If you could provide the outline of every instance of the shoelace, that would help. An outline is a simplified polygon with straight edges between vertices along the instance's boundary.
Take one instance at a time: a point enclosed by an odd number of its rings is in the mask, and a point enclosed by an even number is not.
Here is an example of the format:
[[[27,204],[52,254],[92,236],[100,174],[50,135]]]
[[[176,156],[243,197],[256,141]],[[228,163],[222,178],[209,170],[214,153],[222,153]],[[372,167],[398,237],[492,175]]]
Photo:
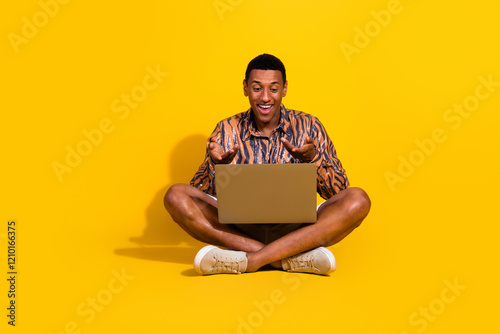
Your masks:
[[[313,264],[315,257],[311,256],[306,256],[302,255],[304,256],[297,256],[299,257],[289,259],[290,270],[292,271],[296,271],[312,269],[318,271],[320,270]]]
[[[241,260],[237,260],[233,258],[230,258],[218,255],[214,255],[216,262],[212,268],[211,271],[218,273],[225,273],[229,272],[240,273],[239,269]]]

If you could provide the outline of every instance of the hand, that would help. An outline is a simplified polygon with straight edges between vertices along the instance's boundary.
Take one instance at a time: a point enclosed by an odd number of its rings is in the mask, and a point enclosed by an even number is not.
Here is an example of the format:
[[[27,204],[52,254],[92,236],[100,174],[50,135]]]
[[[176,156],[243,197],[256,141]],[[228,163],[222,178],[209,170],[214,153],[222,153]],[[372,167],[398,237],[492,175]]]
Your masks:
[[[235,144],[233,148],[226,152],[224,152],[222,146],[218,144],[214,138],[211,141],[210,137],[207,141],[207,145],[208,151],[212,159],[215,164],[229,164],[234,158],[239,149],[238,144]]]
[[[284,138],[281,138],[281,140],[288,152],[295,158],[304,162],[311,162],[315,156],[316,152],[313,139],[308,136],[306,136],[305,144],[300,147],[296,147],[294,146]]]

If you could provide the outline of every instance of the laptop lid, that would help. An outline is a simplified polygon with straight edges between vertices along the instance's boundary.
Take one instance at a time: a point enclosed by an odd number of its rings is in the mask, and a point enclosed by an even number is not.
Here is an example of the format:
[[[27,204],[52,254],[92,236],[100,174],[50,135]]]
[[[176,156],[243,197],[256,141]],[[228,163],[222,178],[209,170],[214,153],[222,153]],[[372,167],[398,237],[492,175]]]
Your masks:
[[[317,220],[316,207],[316,164],[223,164],[215,165],[215,175],[219,221],[224,224],[293,223],[313,223]]]

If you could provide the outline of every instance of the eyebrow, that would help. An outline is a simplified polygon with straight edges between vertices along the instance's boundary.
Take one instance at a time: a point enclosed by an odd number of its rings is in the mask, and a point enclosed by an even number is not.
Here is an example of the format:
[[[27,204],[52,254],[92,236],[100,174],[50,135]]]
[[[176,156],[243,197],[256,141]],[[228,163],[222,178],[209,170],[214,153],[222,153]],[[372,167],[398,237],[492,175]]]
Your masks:
[[[261,82],[256,80],[252,81],[252,83],[262,84],[261,83]],[[276,82],[271,82],[271,85],[278,84],[279,86],[280,82],[274,81]]]

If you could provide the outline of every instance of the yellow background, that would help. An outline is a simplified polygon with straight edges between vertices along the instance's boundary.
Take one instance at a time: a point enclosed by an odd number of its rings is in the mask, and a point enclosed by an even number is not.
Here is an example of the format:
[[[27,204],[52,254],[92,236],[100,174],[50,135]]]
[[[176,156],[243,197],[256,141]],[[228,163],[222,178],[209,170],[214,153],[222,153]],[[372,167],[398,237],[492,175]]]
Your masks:
[[[37,33],[15,49],[8,37],[22,34],[24,17],[31,21],[42,9],[37,0],[4,3],[0,12],[1,58],[1,249],[2,277],[6,276],[6,221],[15,219],[18,230],[17,327],[7,326],[7,281],[0,283],[2,333],[296,333],[313,332],[358,333],[465,333],[498,331],[498,218],[494,214],[497,203],[500,86],[454,130],[443,118],[447,109],[474,95],[481,76],[500,82],[499,4],[493,0],[457,1],[402,0],[386,26],[371,31],[370,43],[347,59],[339,47],[343,42],[355,46],[356,29],[374,28],[372,11],[388,10],[389,1],[308,1],[220,0],[226,7],[218,12],[213,1],[72,1],[59,7],[43,26],[43,17]],[[332,249],[339,266],[331,278],[270,271],[242,275],[196,276],[191,264],[201,244],[193,240],[172,222],[162,205],[162,196],[170,184],[189,181],[204,156],[204,142],[219,120],[249,108],[241,86],[247,61],[263,52],[277,55],[286,65],[289,83],[285,106],[317,115],[326,127],[353,186],[363,187],[372,198],[372,211],[360,228]],[[60,182],[52,166],[54,162],[65,163],[67,146],[73,148],[86,139],[82,131],[98,128],[102,119],[110,119],[114,127],[70,173],[64,173]],[[142,84],[148,66],[169,73],[123,120],[113,111],[112,103]],[[385,173],[397,173],[400,160],[419,155],[415,141],[430,139],[435,128],[442,128],[446,137],[405,180],[390,187]],[[91,321],[77,310],[91,298],[107,302]],[[451,302],[443,302],[442,291],[453,297],[446,283],[458,282],[463,288]],[[132,277],[114,294],[108,286],[120,287],[113,273],[123,272]],[[437,315],[427,318],[416,314],[432,307]],[[265,312],[255,305],[268,305]]]

